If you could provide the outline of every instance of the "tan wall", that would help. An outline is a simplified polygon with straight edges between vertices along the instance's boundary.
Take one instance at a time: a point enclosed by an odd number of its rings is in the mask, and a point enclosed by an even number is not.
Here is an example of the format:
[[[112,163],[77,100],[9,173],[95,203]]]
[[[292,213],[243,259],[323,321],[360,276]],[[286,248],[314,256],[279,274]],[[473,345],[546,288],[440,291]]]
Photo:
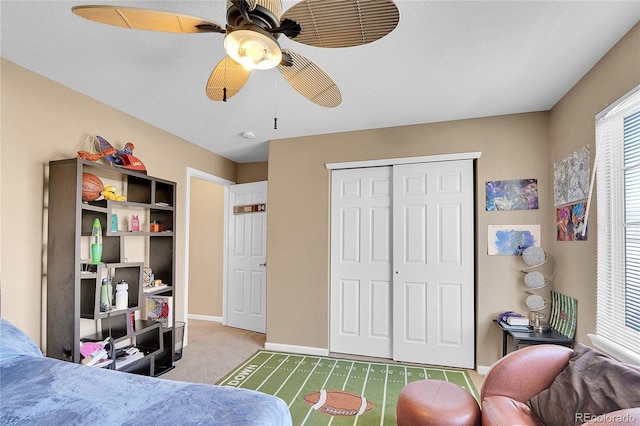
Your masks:
[[[253,182],[266,181],[268,178],[268,162],[254,162],[252,163],[242,163],[238,164],[237,173],[237,179],[236,183],[249,183]]]
[[[224,225],[224,186],[201,179],[192,177],[190,189],[191,197],[189,239],[189,284],[188,297],[189,301],[188,314],[195,315],[222,317],[223,273]]]
[[[583,146],[590,144],[593,162],[595,149],[595,115],[618,98],[640,84],[640,24],[637,24],[562,100],[555,105],[550,114],[550,163],[558,162]],[[596,282],[597,203],[593,202],[589,210],[588,241],[570,242],[554,242],[551,250],[557,264],[557,273],[555,284],[557,291],[578,299],[578,317],[577,340],[587,344],[591,343],[585,334],[595,332]],[[550,209],[548,213],[555,223],[555,209]],[[549,238],[555,239],[555,228],[549,230]]]
[[[330,174],[324,163],[481,151],[482,155],[477,164],[476,204],[477,212],[476,250],[477,254],[477,361],[479,365],[489,365],[501,355],[501,334],[491,322],[500,311],[524,309],[521,287],[521,258],[513,256],[487,256],[487,224],[541,224],[544,229],[552,225],[547,209],[491,213],[485,210],[485,181],[492,180],[538,178],[540,203],[547,208],[552,202],[549,166],[548,112],[486,118],[279,140],[270,142],[269,163],[268,259],[267,312],[267,342],[328,349],[329,327]],[[551,242],[545,237],[541,243],[547,247]]]
[[[84,134],[100,134],[119,148],[129,141],[135,144],[135,154],[144,162],[150,175],[160,177],[177,182],[176,245],[176,315],[183,319],[183,300],[185,241],[185,208],[186,168],[190,167],[232,181],[236,180],[236,164],[188,142],[2,59],[1,64],[1,150],[0,187],[2,228],[1,241],[2,301],[1,309],[2,317],[14,323],[40,344],[44,317],[42,301],[44,261],[47,253],[43,249],[43,236],[46,232],[46,211],[43,207],[46,184],[44,177],[45,167],[50,160],[73,157],[76,153],[76,146]]]

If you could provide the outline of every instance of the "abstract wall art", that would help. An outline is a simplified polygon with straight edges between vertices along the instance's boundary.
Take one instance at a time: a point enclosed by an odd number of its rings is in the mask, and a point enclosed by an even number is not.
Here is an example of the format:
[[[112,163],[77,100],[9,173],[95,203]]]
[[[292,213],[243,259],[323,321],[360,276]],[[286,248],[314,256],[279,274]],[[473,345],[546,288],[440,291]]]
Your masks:
[[[557,241],[586,241],[588,234],[585,223],[585,216],[587,209],[587,202],[581,202],[575,204],[563,206],[556,209],[557,227]]]
[[[540,225],[488,225],[488,255],[521,255],[525,248],[532,246],[540,246]]]
[[[490,181],[486,182],[486,211],[492,211],[527,210],[539,208],[538,201],[538,186],[537,179],[521,179],[515,180]]]

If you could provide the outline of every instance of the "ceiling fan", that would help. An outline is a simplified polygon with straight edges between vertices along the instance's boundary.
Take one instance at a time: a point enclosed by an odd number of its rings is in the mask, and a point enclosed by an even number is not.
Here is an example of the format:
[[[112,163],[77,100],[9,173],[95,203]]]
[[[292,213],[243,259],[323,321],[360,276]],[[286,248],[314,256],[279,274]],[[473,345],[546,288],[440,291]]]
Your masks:
[[[304,97],[323,107],[336,107],[341,103],[342,97],[339,89],[332,79],[319,67],[307,58],[288,49],[281,49],[277,39],[283,34],[292,40],[315,47],[334,48],[357,46],[375,41],[392,32],[399,22],[399,11],[392,0],[303,0],[291,7],[283,15],[281,0],[227,0],[226,27],[214,22],[195,17],[157,10],[103,5],[80,5],[72,8],[73,13],[93,21],[125,28],[176,33],[225,33],[224,45],[227,56],[220,61],[213,70],[206,85],[206,94],[212,101],[225,101],[238,93],[247,81],[252,70],[277,68],[290,85]]]

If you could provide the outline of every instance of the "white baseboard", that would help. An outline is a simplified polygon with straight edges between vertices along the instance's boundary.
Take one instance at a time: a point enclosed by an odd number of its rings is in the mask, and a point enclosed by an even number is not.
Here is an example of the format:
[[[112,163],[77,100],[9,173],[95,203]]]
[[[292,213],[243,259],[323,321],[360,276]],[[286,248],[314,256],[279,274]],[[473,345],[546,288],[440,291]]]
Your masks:
[[[223,323],[222,322],[222,317],[214,316],[200,315],[194,314],[190,314],[186,317],[189,319],[206,321]]]
[[[271,350],[281,352],[299,353],[300,354],[319,356],[328,356],[329,354],[328,349],[322,348],[311,347],[291,345],[265,342],[265,350]]]
[[[476,371],[478,374],[486,376],[488,372],[491,367],[489,366],[477,366]]]

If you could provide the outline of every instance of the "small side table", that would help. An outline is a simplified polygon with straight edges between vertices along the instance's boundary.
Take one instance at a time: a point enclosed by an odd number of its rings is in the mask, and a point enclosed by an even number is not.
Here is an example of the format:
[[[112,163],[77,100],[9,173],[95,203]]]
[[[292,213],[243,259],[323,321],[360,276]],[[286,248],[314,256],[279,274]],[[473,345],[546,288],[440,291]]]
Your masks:
[[[513,340],[513,349],[518,351],[520,343],[531,344],[529,345],[540,344],[556,344],[573,348],[574,340],[565,336],[554,329],[553,328],[546,332],[536,331],[515,331],[502,326],[496,319],[494,322],[503,332],[502,354],[503,356],[507,354],[507,342],[509,335]]]

